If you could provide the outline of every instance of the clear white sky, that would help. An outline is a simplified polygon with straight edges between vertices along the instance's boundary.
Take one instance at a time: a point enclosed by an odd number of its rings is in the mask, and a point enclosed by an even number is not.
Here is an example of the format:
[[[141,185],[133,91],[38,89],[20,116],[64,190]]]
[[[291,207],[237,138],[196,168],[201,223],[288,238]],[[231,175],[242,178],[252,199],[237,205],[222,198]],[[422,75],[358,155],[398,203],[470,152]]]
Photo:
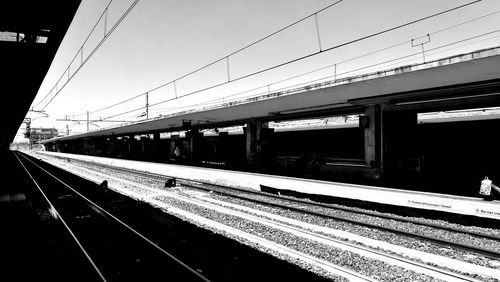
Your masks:
[[[226,55],[334,2],[329,0],[141,0],[131,12],[46,109],[49,118],[34,119],[31,127],[55,127],[61,130],[69,123],[72,133],[84,132],[87,125],[56,121],[67,115],[78,115],[110,105],[147,91]],[[476,21],[439,33],[434,33],[441,29],[500,10],[500,0],[485,0],[462,9],[364,41],[344,47],[247,79],[185,98],[159,105],[151,109],[151,117],[175,108],[211,100],[256,87],[333,64],[430,33],[431,41],[425,45],[426,50],[500,29],[500,12]],[[468,0],[345,0],[318,15],[321,43],[324,49],[472,1]],[[236,78],[317,51],[319,47],[314,17],[277,35],[230,58],[230,76]],[[37,104],[51,89],[68,66],[107,4],[107,0],[82,0],[80,7],[58,51],[33,104]],[[227,80],[226,60],[177,83],[178,96]],[[500,45],[500,31],[477,39],[426,52],[428,60],[482,48]],[[337,65],[337,74],[420,51],[409,43],[361,59]],[[110,6],[107,23],[109,29],[134,0],[114,0]],[[145,104],[145,98],[141,97],[124,105],[91,115],[91,119],[112,115]],[[271,90],[316,78],[333,75],[333,67],[296,80],[270,86]],[[150,104],[174,97],[174,86],[170,85],[150,93]],[[104,25],[102,21],[84,48],[84,58],[104,35]],[[415,56],[412,61],[400,61],[399,65],[422,62],[422,56]],[[123,120],[136,118],[138,112],[114,118]],[[377,68],[389,68],[395,65],[385,64]],[[70,67],[73,72],[80,59]],[[267,91],[267,86],[253,93]],[[366,72],[377,70],[372,68],[359,71]],[[28,113],[29,117],[36,118],[36,114]],[[85,114],[74,118],[85,119]],[[96,123],[101,126],[111,126],[107,124]]]

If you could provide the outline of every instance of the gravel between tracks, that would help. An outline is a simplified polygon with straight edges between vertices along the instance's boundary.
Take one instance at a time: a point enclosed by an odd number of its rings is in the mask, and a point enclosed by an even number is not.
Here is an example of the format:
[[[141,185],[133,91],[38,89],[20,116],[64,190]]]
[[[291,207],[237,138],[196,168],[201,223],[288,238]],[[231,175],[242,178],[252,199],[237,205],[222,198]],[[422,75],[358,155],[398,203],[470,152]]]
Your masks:
[[[487,228],[474,226],[462,225],[455,223],[451,223],[443,220],[429,219],[424,218],[420,217],[408,217],[385,213],[379,212],[377,211],[354,207],[348,207],[350,209],[356,210],[361,212],[365,212],[373,214],[374,216],[381,215],[388,215],[396,217],[402,220],[408,219],[413,220],[424,223],[434,224],[439,225],[445,227],[453,227],[464,230],[469,231],[492,235],[500,237],[500,228]],[[155,187],[163,184],[162,180],[157,178],[161,176],[152,176],[152,178],[148,178],[144,176],[130,176],[138,178],[143,184],[149,184]],[[98,166],[101,170],[107,171],[111,173],[117,173],[117,171],[106,167]],[[94,168],[97,166],[90,165],[87,163],[78,163],[89,168]],[[346,208],[346,207],[338,204],[330,203],[332,207]],[[500,243],[498,242],[494,245],[494,249],[500,250]],[[295,199],[294,197],[288,196],[280,196],[285,200],[288,198]],[[409,223],[410,225],[417,226],[421,226],[416,224]],[[314,204],[316,202],[312,201],[310,202]],[[321,211],[321,208],[318,209]],[[409,226],[411,228],[413,227]]]
[[[204,217],[244,231],[251,234],[257,235],[266,239],[305,253],[325,260],[381,281],[440,281],[426,275],[421,274],[375,260],[366,258],[351,252],[342,250],[281,231],[269,227],[255,222],[244,220],[241,218],[194,205],[168,197],[162,196],[154,197],[165,203]]]
[[[444,256],[475,264],[497,269],[500,269],[500,260],[494,260],[483,256],[473,255],[467,252],[452,248],[445,248],[434,243],[424,242],[392,233],[371,228],[363,227],[353,224],[287,210],[257,204],[247,201],[241,200],[212,193],[210,197],[233,203],[238,204],[298,220],[313,224],[350,232],[362,236],[421,251]],[[356,219],[371,223],[402,230],[406,229],[421,234],[425,234],[455,242],[461,242],[480,247],[487,247],[487,248],[500,251],[500,242],[487,239],[481,239],[465,234],[459,234],[429,227],[425,228],[419,225],[392,220],[360,215],[358,214],[318,207],[309,207],[308,209],[318,212],[330,213],[350,219]],[[119,175],[133,181],[154,187],[161,187],[164,183],[162,180],[123,173],[120,172]],[[176,190],[182,193],[193,190],[189,188],[177,188]],[[106,168],[107,173],[117,173],[116,171]],[[260,198],[270,201],[270,199],[262,195]],[[273,200],[283,205],[284,201]],[[480,228],[480,232],[484,232],[484,228]],[[189,196],[189,193],[183,193]]]
[[[427,226],[418,225],[413,223],[381,218],[374,216],[358,214],[346,211],[330,209],[321,207],[295,203],[291,206],[311,211],[326,214],[343,218],[365,222],[379,226],[392,228],[398,230],[424,235],[432,234],[433,237],[474,246],[488,249],[500,252],[500,241],[488,239],[480,238],[476,236],[439,229]],[[244,195],[253,199],[261,200],[284,205],[291,204],[285,199],[282,200],[263,196],[253,195]],[[226,197],[222,196],[221,199],[226,200],[231,200],[230,197]]]
[[[449,257],[471,263],[497,269],[500,269],[500,260],[493,260],[482,256],[472,255],[470,253],[453,248],[446,248],[431,242],[423,242],[419,240],[372,228],[359,226],[354,224],[328,219],[321,217],[283,209],[271,207],[233,198],[218,195],[214,192],[211,196],[212,198],[268,212],[312,224],[345,231],[350,232],[365,237],[386,242],[397,245],[425,252]],[[438,230],[433,229],[425,233],[434,235],[451,241],[456,239],[452,237],[447,237]],[[345,214],[346,218],[351,218],[349,214]]]
[[[500,269],[500,262],[469,254],[465,252],[449,248],[444,248],[431,243],[425,243],[395,235],[391,233],[376,230],[369,228],[356,226],[352,224],[330,220],[315,216],[305,215],[304,214],[260,205],[219,195],[215,193],[207,193],[211,198],[218,199],[242,205],[287,217],[318,225],[350,232],[373,239],[380,240],[410,248],[446,256],[468,262],[493,268]],[[162,187],[164,179],[158,179],[139,176],[100,167],[99,170],[116,175],[124,179],[155,187]],[[485,244],[496,249],[500,248],[498,242],[481,242],[481,240],[463,238],[464,235],[457,236],[453,234],[445,234],[441,233],[435,235],[441,238],[452,240],[463,240],[469,243],[473,242],[478,245]],[[357,217],[365,217],[380,224],[387,225],[387,224],[398,225],[402,222],[392,220],[382,219],[359,215],[347,212],[342,212],[342,216]],[[351,267],[360,267],[366,263],[357,264],[350,261],[355,259],[348,255],[332,250],[334,254],[345,256],[347,264],[352,264]],[[127,187],[147,196],[152,193],[148,190],[137,187]],[[187,189],[178,187],[174,190],[183,194],[190,195],[191,189]],[[420,229],[423,227],[409,223],[402,228]],[[324,212],[328,209],[314,207],[316,211]],[[393,281],[397,274],[390,274],[388,279]],[[246,225],[244,230],[259,230]],[[472,228],[476,231],[485,232],[484,228]],[[404,274],[408,275],[402,280],[411,279],[413,274]],[[427,232],[435,232],[436,229],[430,228]],[[491,280],[483,277],[482,279],[486,281]],[[88,166],[90,170],[96,167]],[[424,279],[428,279],[421,277],[416,280]],[[377,279],[385,279],[382,277],[377,277]],[[200,207],[192,207],[192,209],[196,209]],[[300,243],[297,247],[303,247]],[[367,265],[373,265],[369,261]],[[279,234],[280,238],[285,235]],[[180,206],[182,204],[173,202]],[[334,211],[338,215],[339,211]],[[215,217],[221,219],[219,215]],[[311,250],[313,253],[318,251]],[[464,227],[469,229],[472,227]],[[291,242],[294,242],[292,237]]]

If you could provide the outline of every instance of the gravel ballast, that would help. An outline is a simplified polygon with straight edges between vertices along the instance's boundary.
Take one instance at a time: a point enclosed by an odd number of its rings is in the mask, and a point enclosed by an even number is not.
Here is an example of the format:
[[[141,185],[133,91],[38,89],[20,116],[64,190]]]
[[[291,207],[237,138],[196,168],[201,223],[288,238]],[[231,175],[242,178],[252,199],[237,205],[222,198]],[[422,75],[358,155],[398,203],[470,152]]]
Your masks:
[[[174,206],[185,208],[194,213],[206,216],[220,222],[256,235],[263,236],[268,239],[278,238],[291,247],[342,265],[356,271],[361,268],[365,269],[363,273],[371,273],[372,277],[386,281],[408,280],[431,281],[430,277],[426,277],[421,274],[409,272],[390,265],[385,265],[379,262],[375,263],[371,260],[348,253],[344,251],[321,245],[278,230],[272,231],[268,234],[259,223],[243,221],[230,215],[223,215],[203,208],[184,204],[180,201],[165,197],[156,196],[155,198]],[[196,198],[207,197],[247,207],[316,225],[351,232],[357,235],[406,247],[496,269],[500,269],[500,261],[490,259],[452,248],[446,248],[435,244],[407,238],[392,233],[347,223],[277,208],[257,204],[246,201],[219,195],[215,193],[200,193],[180,186],[169,191]],[[409,223],[402,224],[400,221],[384,219],[341,211],[333,211],[325,208],[307,207],[315,211],[326,212],[333,212],[337,216],[351,217],[360,220],[366,220],[383,226],[387,225],[415,232],[429,234],[448,240],[461,241],[478,246],[486,246],[495,250],[500,250],[500,245],[498,241],[474,238],[473,236],[448,232],[433,228],[422,228],[422,226]],[[68,163],[58,161],[60,164],[88,175],[90,170],[94,170],[93,176],[97,178],[101,177],[100,173],[107,173],[124,180],[135,182],[152,187],[163,188],[164,179],[140,176],[110,169],[85,165],[87,169],[83,170]],[[125,185],[127,189],[131,189],[147,198],[156,195],[150,190],[131,185]],[[466,228],[481,232],[500,232],[495,229],[491,230],[466,226]],[[388,274],[374,277],[373,273],[381,273],[381,271]],[[495,281],[487,277],[477,277],[485,281]],[[446,222],[433,221],[442,224],[446,224]]]

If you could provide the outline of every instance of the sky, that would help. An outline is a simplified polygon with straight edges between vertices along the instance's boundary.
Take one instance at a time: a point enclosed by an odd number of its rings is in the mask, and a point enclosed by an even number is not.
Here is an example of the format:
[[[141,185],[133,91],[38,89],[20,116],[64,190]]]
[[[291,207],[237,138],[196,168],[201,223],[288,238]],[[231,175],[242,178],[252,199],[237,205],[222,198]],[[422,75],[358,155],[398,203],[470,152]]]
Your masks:
[[[410,64],[423,62],[420,43],[424,43],[425,61],[500,45],[500,0],[484,0],[454,11],[377,36],[338,48],[244,79],[239,78],[279,64],[397,26],[473,1],[465,0],[344,0],[257,44],[224,59],[228,55],[337,1],[323,0],[140,0],[89,59],[88,55],[135,0],[112,0],[105,17],[97,22],[110,1],[96,0],[83,0],[32,105],[35,110],[41,110],[47,100],[41,101],[57,85],[58,89],[65,85],[45,110],[48,117],[31,112],[27,115],[33,119],[31,127],[54,127],[66,133],[66,125],[71,134],[86,132],[86,121],[57,121],[65,118],[85,120],[87,110],[93,120],[108,117],[122,122],[139,120],[143,110],[118,115],[146,105],[145,95],[102,111],[95,111],[148,91],[149,118],[191,108],[274,91],[317,80],[337,78]],[[223,60],[192,75],[154,90],[158,87],[219,59]],[[89,130],[113,126],[117,123],[93,122]],[[323,70],[279,83],[275,82],[319,69]],[[229,80],[238,80],[206,91],[196,91],[223,83]],[[84,44],[86,38],[97,21],[96,29]],[[68,65],[72,79],[68,81]],[[86,60],[79,70],[82,58]],[[79,51],[83,44],[83,56]],[[255,88],[259,89],[236,95]]]

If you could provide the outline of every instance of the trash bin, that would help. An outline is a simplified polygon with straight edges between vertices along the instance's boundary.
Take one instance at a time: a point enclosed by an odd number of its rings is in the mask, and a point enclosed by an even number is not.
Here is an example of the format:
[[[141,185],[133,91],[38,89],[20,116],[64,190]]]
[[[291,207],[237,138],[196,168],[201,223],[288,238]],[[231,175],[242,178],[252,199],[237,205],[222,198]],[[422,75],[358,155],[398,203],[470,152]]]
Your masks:
[[[485,179],[481,181],[480,189],[479,193],[484,196],[490,196],[491,194],[491,189],[492,181],[487,178],[489,177],[485,177]]]

